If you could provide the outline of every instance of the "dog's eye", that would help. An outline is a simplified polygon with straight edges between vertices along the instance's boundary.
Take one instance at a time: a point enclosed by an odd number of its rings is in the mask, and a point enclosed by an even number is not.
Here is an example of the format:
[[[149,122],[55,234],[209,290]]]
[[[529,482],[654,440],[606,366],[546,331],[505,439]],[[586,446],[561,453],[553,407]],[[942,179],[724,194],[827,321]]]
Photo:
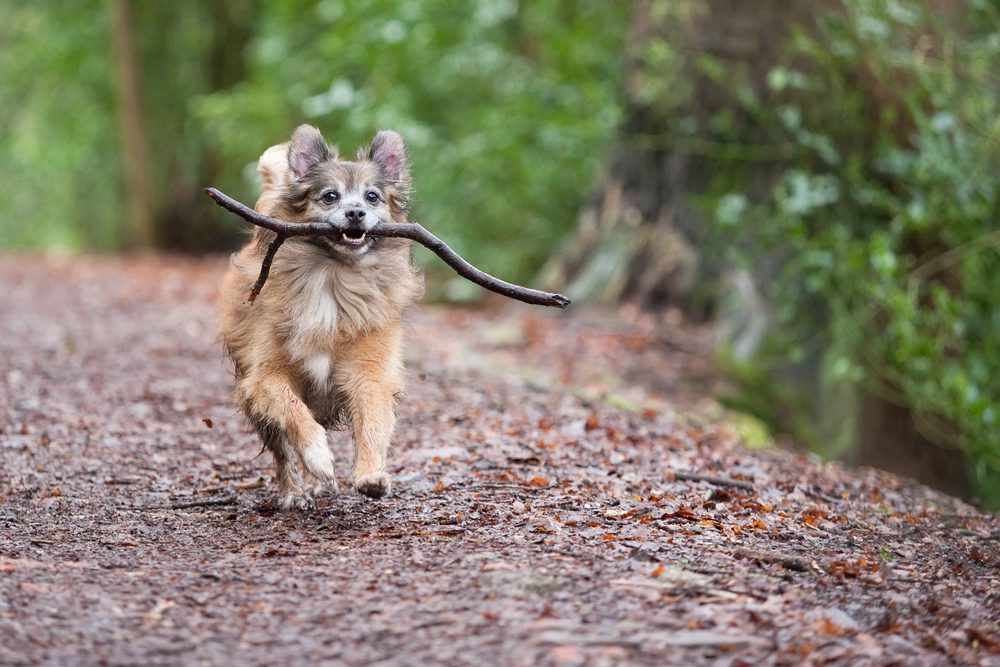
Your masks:
[[[321,197],[322,201],[327,204],[332,204],[338,201],[340,195],[335,191],[326,191]]]
[[[366,199],[369,203],[374,204],[378,202],[380,198],[377,192],[373,191],[368,191],[365,196]]]

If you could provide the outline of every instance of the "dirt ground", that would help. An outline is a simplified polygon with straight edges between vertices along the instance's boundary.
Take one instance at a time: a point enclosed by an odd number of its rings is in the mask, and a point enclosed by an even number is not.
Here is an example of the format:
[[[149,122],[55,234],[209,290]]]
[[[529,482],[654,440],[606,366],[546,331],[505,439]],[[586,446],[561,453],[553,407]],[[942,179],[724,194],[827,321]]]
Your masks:
[[[678,323],[667,325],[635,313],[555,312],[513,304],[478,310],[421,309],[412,316],[408,385],[391,462],[394,495],[375,502],[346,491],[320,500],[315,511],[276,512],[268,459],[230,402],[231,378],[214,333],[215,287],[226,265],[223,257],[44,258],[6,255],[0,263],[0,663],[66,665],[280,664],[490,665],[1000,664],[1000,520],[917,484],[875,471],[850,471],[783,451],[747,449],[711,399],[717,386],[706,358],[708,332]],[[351,454],[345,432],[331,437],[342,480]]]

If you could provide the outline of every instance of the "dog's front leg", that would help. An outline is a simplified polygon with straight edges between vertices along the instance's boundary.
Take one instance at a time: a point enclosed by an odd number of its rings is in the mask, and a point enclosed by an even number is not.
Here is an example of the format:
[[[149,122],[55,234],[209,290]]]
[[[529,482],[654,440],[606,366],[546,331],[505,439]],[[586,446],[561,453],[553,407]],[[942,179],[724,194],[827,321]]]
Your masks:
[[[333,485],[335,481],[334,460],[327,443],[326,431],[315,419],[309,409],[299,396],[288,376],[277,368],[257,370],[238,381],[236,389],[237,400],[252,422],[271,436],[272,444],[265,439],[264,443],[274,452],[282,506],[308,505],[308,501],[298,499],[303,494],[297,474],[288,467],[291,463],[285,455],[283,444],[287,443],[298,455],[305,470],[321,483]]]
[[[386,456],[390,445],[396,422],[395,408],[396,396],[401,391],[402,377],[401,331],[398,325],[354,341],[346,346],[336,365],[336,381],[345,393],[347,410],[354,439],[354,486],[357,491],[372,498],[380,498],[390,491],[390,477],[386,470]]]

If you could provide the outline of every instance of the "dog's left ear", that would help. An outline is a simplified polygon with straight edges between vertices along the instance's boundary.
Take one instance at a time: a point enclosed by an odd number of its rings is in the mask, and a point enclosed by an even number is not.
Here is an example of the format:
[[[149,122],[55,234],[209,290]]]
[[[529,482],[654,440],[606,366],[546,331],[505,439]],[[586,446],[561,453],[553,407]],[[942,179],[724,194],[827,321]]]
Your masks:
[[[391,130],[382,130],[377,133],[366,153],[363,157],[368,159],[378,165],[384,177],[396,187],[405,192],[409,189],[410,182],[409,165],[409,160],[403,139],[399,133]],[[359,159],[363,158],[359,154]]]

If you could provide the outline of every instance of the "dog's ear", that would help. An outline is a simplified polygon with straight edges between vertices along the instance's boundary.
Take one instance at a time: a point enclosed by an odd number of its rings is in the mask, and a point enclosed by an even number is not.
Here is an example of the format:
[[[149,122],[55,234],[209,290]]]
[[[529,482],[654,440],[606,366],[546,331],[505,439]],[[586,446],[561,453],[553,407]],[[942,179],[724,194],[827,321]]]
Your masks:
[[[368,159],[378,165],[383,175],[388,181],[401,190],[406,191],[410,186],[409,160],[403,139],[399,133],[391,130],[383,130],[378,132],[367,150],[359,151],[358,159]]]
[[[289,144],[288,153],[288,163],[296,178],[303,178],[312,168],[321,163],[337,157],[336,151],[327,145],[318,129],[304,123],[296,129]]]

